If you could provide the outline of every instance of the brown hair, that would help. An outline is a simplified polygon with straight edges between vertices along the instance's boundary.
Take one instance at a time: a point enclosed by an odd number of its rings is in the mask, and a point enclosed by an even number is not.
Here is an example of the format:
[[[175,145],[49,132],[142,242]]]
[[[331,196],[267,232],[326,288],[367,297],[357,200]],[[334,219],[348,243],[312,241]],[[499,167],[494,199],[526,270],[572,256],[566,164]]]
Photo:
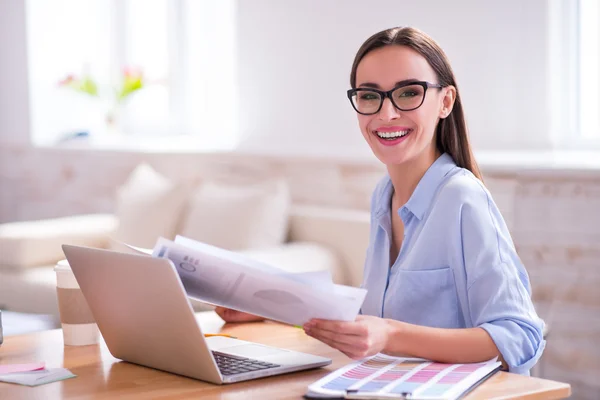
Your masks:
[[[451,155],[457,165],[470,171],[478,178],[482,180],[479,168],[474,158],[469,139],[462,103],[454,75],[448,59],[441,47],[429,36],[416,28],[408,27],[396,27],[379,32],[373,35],[365,41],[356,54],[352,67],[350,78],[351,88],[356,88],[356,71],[361,60],[370,52],[376,49],[392,45],[406,46],[414,50],[424,57],[435,72],[441,86],[454,86],[456,90],[456,97],[452,111],[446,118],[440,120],[436,128],[436,145],[439,151]]]

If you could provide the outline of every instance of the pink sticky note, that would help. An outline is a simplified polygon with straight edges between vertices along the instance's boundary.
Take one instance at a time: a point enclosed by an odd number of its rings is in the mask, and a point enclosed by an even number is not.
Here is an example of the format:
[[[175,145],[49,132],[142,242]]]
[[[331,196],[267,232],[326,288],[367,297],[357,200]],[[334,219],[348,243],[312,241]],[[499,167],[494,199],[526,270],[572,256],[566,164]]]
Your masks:
[[[0,365],[0,375],[5,374],[19,372],[24,372],[45,369],[45,364],[43,361],[42,363],[20,364],[10,364]]]

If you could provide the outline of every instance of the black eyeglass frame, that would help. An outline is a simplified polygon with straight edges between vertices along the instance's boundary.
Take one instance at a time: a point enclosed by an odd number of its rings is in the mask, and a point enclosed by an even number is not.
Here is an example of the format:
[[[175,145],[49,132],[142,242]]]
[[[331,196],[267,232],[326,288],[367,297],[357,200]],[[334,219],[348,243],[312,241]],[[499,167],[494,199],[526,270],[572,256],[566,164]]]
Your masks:
[[[424,102],[428,88],[443,88],[444,86],[440,84],[432,83],[425,81],[411,81],[395,87],[388,91],[382,91],[377,89],[361,87],[349,89],[347,93],[348,98],[352,106],[356,112],[362,115],[373,115],[378,113],[382,108],[385,98],[389,98],[394,107],[401,111],[411,111],[420,107]],[[391,94],[398,89],[413,85],[418,85],[424,88],[423,96],[419,105],[413,108],[407,109],[400,108],[394,101]],[[352,97],[359,92],[374,92],[380,94],[380,104],[376,111],[368,113],[366,113],[359,111],[352,100]]]

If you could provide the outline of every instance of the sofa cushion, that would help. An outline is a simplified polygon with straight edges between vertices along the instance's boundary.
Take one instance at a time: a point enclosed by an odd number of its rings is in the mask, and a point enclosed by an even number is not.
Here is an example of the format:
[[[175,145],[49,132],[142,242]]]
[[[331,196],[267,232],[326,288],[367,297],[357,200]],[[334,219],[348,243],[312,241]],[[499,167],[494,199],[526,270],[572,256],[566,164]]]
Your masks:
[[[182,236],[229,250],[239,250],[272,247],[282,244],[286,240],[290,205],[290,197],[287,185],[284,180],[272,180],[253,184],[240,184],[220,182],[206,182],[196,189],[189,200],[187,212],[183,218],[180,232]]]
[[[129,244],[147,248],[152,248],[160,236],[171,239],[175,236],[177,225],[189,193],[189,186],[172,182],[157,172],[149,164],[140,164],[135,169],[124,184],[117,190],[116,215],[119,220],[119,226],[114,238]]]
[[[0,269],[0,309],[8,310],[27,313],[48,314],[58,316],[58,307],[56,287],[56,274],[54,271],[54,264],[50,265],[40,266],[20,270],[14,269]]]
[[[95,247],[105,247],[109,236],[115,232],[118,222],[113,214],[88,214],[35,221],[16,222],[0,224],[0,268],[9,267],[28,267],[52,263],[64,258],[64,254],[61,245],[66,243],[76,245]]]

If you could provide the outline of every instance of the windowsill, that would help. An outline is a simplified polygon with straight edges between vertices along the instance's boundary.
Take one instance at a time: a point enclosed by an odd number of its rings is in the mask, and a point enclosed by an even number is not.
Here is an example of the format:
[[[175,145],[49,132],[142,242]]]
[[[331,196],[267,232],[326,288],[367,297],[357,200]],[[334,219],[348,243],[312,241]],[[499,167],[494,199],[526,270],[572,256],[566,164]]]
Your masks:
[[[484,173],[496,172],[515,173],[529,172],[544,173],[569,172],[595,172],[600,171],[600,150],[592,151],[569,150],[539,151],[531,150],[533,151],[481,151],[475,152],[476,159]]]
[[[103,137],[100,139],[93,137],[88,137],[76,138],[60,143],[48,143],[36,144],[35,147],[49,149],[80,150],[89,150],[142,153],[205,153],[231,151],[234,147],[234,145],[225,141],[218,142],[216,140],[208,144],[201,140],[197,136],[187,135],[159,136],[152,137],[139,135],[112,135]]]
[[[161,154],[206,154],[241,155],[301,161],[306,160],[316,160],[373,166],[381,165],[368,148],[359,149],[317,145],[312,146],[308,143],[301,147],[278,146],[270,148],[263,146],[259,148],[238,148],[234,143],[218,142],[207,144],[195,136],[147,137],[131,135],[133,136],[117,136],[99,141],[88,138],[76,139],[60,144],[39,144],[36,148],[71,151],[82,150]],[[600,150],[592,151],[563,150],[557,151],[508,151],[484,151],[475,151],[476,159],[484,173],[513,173],[534,172],[538,173],[575,172],[591,172],[600,171]]]

